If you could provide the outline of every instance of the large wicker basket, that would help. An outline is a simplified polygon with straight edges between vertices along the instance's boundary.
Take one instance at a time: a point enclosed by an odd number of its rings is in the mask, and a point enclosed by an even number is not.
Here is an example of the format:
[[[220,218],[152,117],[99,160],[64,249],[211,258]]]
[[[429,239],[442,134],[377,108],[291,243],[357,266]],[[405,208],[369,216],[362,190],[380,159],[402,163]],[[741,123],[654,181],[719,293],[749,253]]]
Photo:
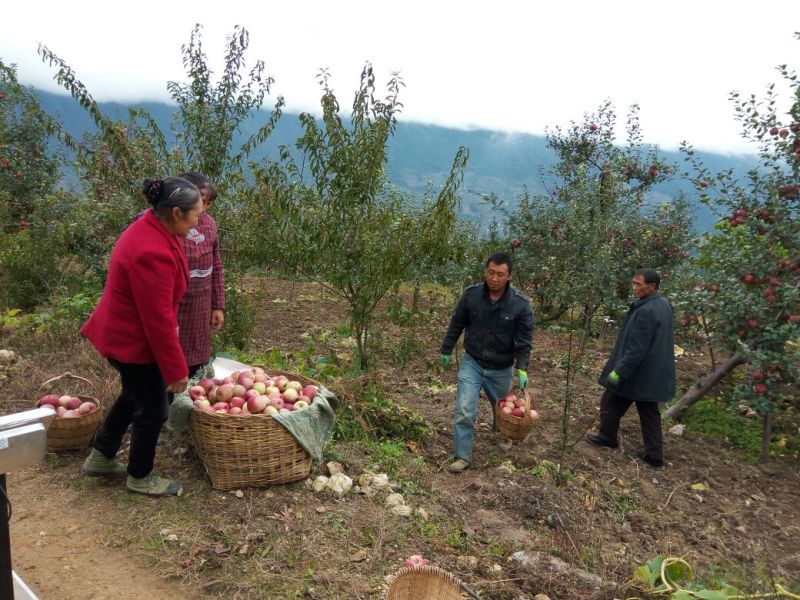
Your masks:
[[[523,410],[525,414],[521,417],[516,417],[510,414],[503,412],[499,407],[499,401],[495,406],[496,422],[498,429],[502,436],[510,440],[521,441],[525,440],[532,428],[534,420],[530,418],[531,402],[527,389],[523,388],[521,397],[524,402]]]
[[[288,483],[304,479],[309,476],[312,460],[308,453],[285,428],[269,415],[228,415],[192,410],[189,421],[189,429],[196,452],[210,477],[213,489],[225,490],[246,487],[257,487]],[[267,371],[272,376],[283,375],[304,385],[320,385],[309,378],[273,369]]]
[[[386,600],[460,600],[465,597],[480,600],[479,596],[464,583],[452,574],[438,567],[430,565],[405,567],[388,577],[386,583]]]
[[[89,446],[102,420],[103,412],[101,403],[95,397],[78,394],[71,394],[85,402],[90,401],[96,404],[98,409],[91,413],[79,418],[55,418],[47,431],[47,451],[52,452],[83,450]],[[64,384],[64,380],[70,380],[79,381],[94,390],[94,384],[88,379],[67,372],[50,379],[41,384],[39,391],[49,393],[57,390],[63,393],[69,388]]]

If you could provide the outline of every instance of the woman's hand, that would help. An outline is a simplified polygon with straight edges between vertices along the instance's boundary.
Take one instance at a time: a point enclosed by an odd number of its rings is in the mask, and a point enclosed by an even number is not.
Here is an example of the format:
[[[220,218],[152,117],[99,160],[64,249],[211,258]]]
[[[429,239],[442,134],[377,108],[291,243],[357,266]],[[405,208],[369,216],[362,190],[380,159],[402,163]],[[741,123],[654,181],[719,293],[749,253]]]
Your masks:
[[[222,327],[224,323],[224,310],[216,309],[212,310],[211,317],[211,325],[212,331],[219,331]]]
[[[166,385],[166,391],[170,393],[179,393],[185,390],[188,384],[188,377],[184,377],[184,378],[176,382],[170,383]]]

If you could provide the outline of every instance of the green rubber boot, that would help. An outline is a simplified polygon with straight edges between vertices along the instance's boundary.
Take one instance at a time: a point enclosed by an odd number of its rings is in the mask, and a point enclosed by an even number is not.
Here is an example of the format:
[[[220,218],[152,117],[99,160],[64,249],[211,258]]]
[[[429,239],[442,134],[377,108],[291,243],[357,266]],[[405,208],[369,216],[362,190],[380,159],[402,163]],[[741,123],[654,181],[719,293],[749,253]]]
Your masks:
[[[127,477],[127,489],[133,492],[155,497],[160,497],[178,494],[182,489],[180,482],[162,477],[152,473],[142,478]]]
[[[90,453],[81,468],[81,472],[85,475],[93,477],[123,477],[127,476],[127,465],[121,463],[115,458],[108,458],[96,449],[92,448]]]

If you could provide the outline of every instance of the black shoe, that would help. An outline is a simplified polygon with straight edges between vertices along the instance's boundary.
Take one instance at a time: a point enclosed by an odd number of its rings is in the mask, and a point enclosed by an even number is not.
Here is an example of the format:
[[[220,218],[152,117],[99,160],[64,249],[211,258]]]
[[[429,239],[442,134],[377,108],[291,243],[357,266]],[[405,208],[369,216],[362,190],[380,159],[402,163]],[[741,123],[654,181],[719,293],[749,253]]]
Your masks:
[[[647,464],[652,468],[657,470],[661,470],[665,469],[665,464],[663,460],[654,460],[647,457],[646,453],[642,450],[636,451],[636,456]]]
[[[596,446],[610,448],[615,449],[619,447],[619,443],[614,441],[609,441],[603,436],[599,434],[587,434],[585,439],[590,443]]]

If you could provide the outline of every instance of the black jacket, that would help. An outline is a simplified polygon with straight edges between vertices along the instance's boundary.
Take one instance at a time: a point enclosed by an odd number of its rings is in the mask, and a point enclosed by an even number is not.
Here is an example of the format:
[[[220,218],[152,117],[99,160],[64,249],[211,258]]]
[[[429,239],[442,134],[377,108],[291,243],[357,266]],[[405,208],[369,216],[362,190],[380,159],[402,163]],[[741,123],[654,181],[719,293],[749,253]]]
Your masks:
[[[508,285],[504,294],[497,302],[491,302],[486,283],[472,285],[465,290],[454,311],[440,353],[450,355],[461,333],[466,329],[464,344],[465,351],[483,367],[497,369],[506,368],[514,364],[519,369],[527,369],[531,348],[534,324],[534,318],[529,299],[518,290]]]
[[[599,383],[624,398],[637,401],[667,402],[674,397],[676,386],[676,373],[674,355],[674,319],[672,307],[666,299],[656,291],[645,298],[636,300],[631,306],[625,318],[611,355],[599,379]],[[608,375],[613,369],[620,377],[619,386],[609,386],[607,381]]]

